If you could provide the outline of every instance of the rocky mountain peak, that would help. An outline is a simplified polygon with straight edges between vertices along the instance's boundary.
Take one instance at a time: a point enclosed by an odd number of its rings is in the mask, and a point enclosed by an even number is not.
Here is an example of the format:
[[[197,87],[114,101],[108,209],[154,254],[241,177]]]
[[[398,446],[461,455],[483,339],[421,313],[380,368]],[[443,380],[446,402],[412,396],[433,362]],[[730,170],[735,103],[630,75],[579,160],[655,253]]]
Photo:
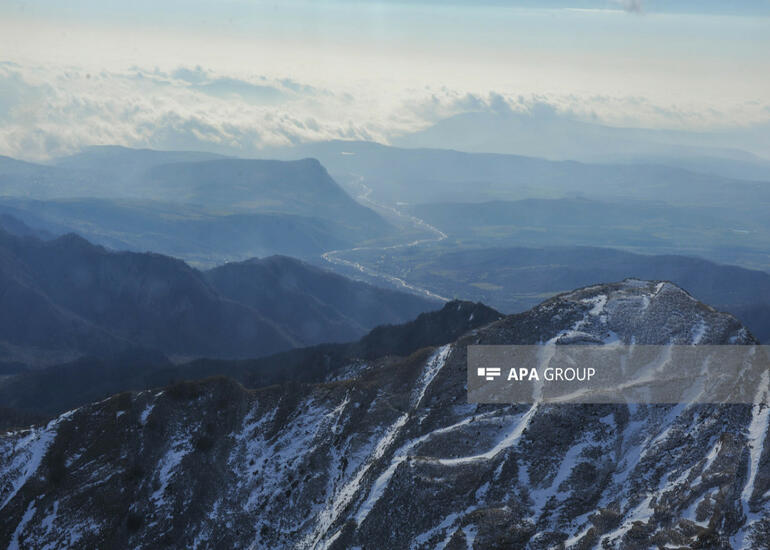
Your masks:
[[[554,299],[564,305],[570,304],[583,310],[583,318],[559,338],[560,342],[568,341],[582,333],[587,333],[604,341],[617,339],[625,343],[650,344],[706,344],[751,343],[753,339],[739,321],[731,315],[717,311],[713,308],[698,301],[685,291],[672,283],[664,281],[642,281],[635,279],[628,279],[622,282],[588,287],[564,294]]]
[[[627,279],[622,282],[594,285],[558,295],[527,312],[510,316],[477,337],[479,343],[508,343],[531,344],[554,342],[561,344],[580,343],[606,344],[616,342],[644,345],[685,344],[745,344],[757,343],[747,329],[731,315],[717,310],[698,301],[684,290],[670,282]]]
[[[755,548],[767,541],[770,530],[770,477],[767,445],[768,409],[760,406],[660,405],[469,405],[465,393],[467,343],[542,343],[577,337],[652,343],[723,343],[751,339],[732,318],[699,303],[670,283],[626,281],[565,293],[528,312],[507,317],[471,331],[451,344],[419,350],[404,358],[381,357],[335,381],[319,384],[292,383],[250,390],[222,379],[185,383],[160,390],[123,394],[62,416],[45,427],[6,434],[0,441],[0,538],[32,546],[141,546],[149,541],[178,546],[302,548],[589,548],[642,549],[651,547]]]

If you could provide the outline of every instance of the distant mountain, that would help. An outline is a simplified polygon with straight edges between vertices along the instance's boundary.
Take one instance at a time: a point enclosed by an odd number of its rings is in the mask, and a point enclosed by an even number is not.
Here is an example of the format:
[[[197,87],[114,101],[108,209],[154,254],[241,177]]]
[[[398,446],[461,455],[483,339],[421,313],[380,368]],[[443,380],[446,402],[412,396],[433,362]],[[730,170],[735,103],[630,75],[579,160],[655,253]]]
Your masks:
[[[387,225],[380,217],[351,199],[329,175],[324,167],[315,159],[307,158],[294,161],[239,159],[206,153],[174,151],[135,150],[119,147],[99,147],[89,149],[77,155],[57,159],[55,166],[87,173],[120,182],[121,190],[111,189],[109,194],[101,195],[98,187],[87,194],[90,198],[99,197],[108,198],[127,197],[139,200],[151,200],[169,204],[181,203],[209,207],[231,213],[280,213],[316,217],[350,225],[371,236],[387,231]],[[77,194],[67,194],[66,185],[62,184],[60,197],[79,198]],[[26,196],[37,198],[53,198],[34,195],[31,190]]]
[[[103,186],[110,183],[100,178],[98,174],[93,172],[21,161],[0,155],[0,196],[38,197],[87,196],[94,192],[98,193]]]
[[[66,199],[46,201],[12,198],[0,198],[0,211],[24,220],[35,229],[57,234],[75,232],[97,243],[117,250],[152,251],[178,257],[197,265],[210,267],[221,263],[280,253],[303,258],[317,257],[325,251],[352,247],[359,242],[361,234],[335,222],[315,217],[275,213],[247,213],[227,214],[192,205],[171,204],[153,201],[91,199]]]
[[[570,161],[558,161],[508,154],[468,153],[445,149],[410,149],[391,147],[371,142],[332,141],[300,145],[281,151],[282,158],[296,158],[307,156],[317,158],[337,177],[355,181],[359,178],[372,189],[372,196],[391,203],[454,202],[476,202],[530,198],[562,198],[579,196],[605,200],[655,200],[683,206],[712,206],[728,208],[758,209],[770,207],[770,189],[765,182],[751,182],[694,172],[680,168],[646,162],[615,164],[592,164]]]
[[[180,202],[222,208],[228,208],[235,212],[277,212],[317,217],[350,224],[351,228],[360,228],[368,235],[383,234],[387,228],[386,223],[370,210],[354,201],[328,174],[325,168],[316,159],[305,159],[293,161],[256,160],[248,159],[226,159],[201,162],[168,164],[155,167],[147,171],[139,187],[146,191],[148,197],[165,202]]]
[[[531,308],[545,298],[576,287],[633,277],[654,280],[668,280],[684,288],[694,296],[736,316],[763,342],[770,342],[770,273],[733,266],[716,264],[703,259],[673,255],[641,255],[614,249],[582,246],[530,248],[523,247],[461,248],[450,244],[445,247],[432,249],[414,248],[367,255],[363,251],[350,258],[395,276],[408,278],[409,282],[444,296],[457,297],[486,303],[505,313],[519,312]],[[633,218],[629,216],[629,224],[633,224]]]
[[[399,323],[412,318],[427,310],[438,306],[438,302],[353,281],[344,277],[288,257],[274,256],[264,259],[255,259],[238,263],[230,263],[204,272],[204,276],[211,286],[224,297],[249,306],[259,311],[269,311],[273,320],[282,326],[299,341],[309,344],[353,341],[376,325]]]
[[[251,357],[265,355],[294,347],[330,341],[354,340],[379,323],[405,321],[417,313],[436,307],[436,303],[418,297],[350,281],[296,261],[276,259],[250,263],[243,274],[233,265],[206,275],[171,257],[146,253],[112,252],[71,234],[47,242],[0,232],[0,277],[3,283],[0,323],[0,348],[3,360],[46,364],[82,354],[104,355],[136,345],[182,356]],[[245,304],[219,293],[210,280],[234,298],[243,297]],[[302,287],[292,286],[291,281],[301,281]],[[243,289],[232,288],[241,281]],[[262,300],[257,299],[259,292],[264,292]]]
[[[174,163],[196,162],[228,158],[222,155],[207,152],[187,151],[163,151],[147,149],[135,149],[118,146],[91,146],[80,152],[69,156],[54,159],[53,164],[58,167],[75,170],[95,172],[104,177],[119,181],[129,182],[142,175],[148,170],[154,167]]]
[[[89,147],[81,153],[55,160],[50,164],[40,164],[16,160],[8,157],[0,157],[0,190],[2,195],[34,198],[39,199],[85,197],[116,198],[139,197],[139,190],[134,188],[138,180],[152,167],[175,162],[191,162],[227,158],[210,153],[142,150],[113,146]]]
[[[328,174],[317,160],[307,159],[289,162],[235,159],[205,153],[167,152],[107,147],[91,149],[81,154],[61,159],[54,165],[39,165],[0,158],[0,212],[19,218],[32,228],[58,234],[76,232],[97,243],[112,247],[143,252],[147,250],[178,256],[202,266],[278,253],[309,258],[330,250],[345,248],[392,234],[395,230],[378,214],[354,201]]]
[[[54,235],[46,231],[32,228],[20,220],[8,214],[0,213],[0,230],[10,234],[24,237],[29,236],[37,237],[41,239],[46,240],[53,238]]]
[[[763,158],[736,159],[717,156],[706,156],[699,154],[680,156],[673,155],[669,152],[656,155],[651,154],[645,155],[623,154],[607,158],[606,162],[631,164],[648,163],[663,165],[681,168],[689,171],[715,175],[727,178],[754,181],[770,181],[770,160]]]
[[[634,280],[582,289],[553,298],[527,313],[514,315],[476,329],[441,347],[422,349],[404,358],[386,357],[359,363],[336,362],[325,383],[288,383],[251,390],[225,378],[175,384],[159,390],[123,394],[64,414],[43,426],[9,432],[0,437],[0,541],[11,544],[96,547],[163,545],[172,547],[351,548],[595,548],[631,550],[654,547],[762,548],[768,540],[768,421],[761,405],[544,405],[479,405],[467,403],[467,345],[472,344],[533,344],[556,341],[577,331],[602,343],[609,333],[622,342],[644,345],[754,343],[744,328],[732,317],[702,304],[672,284]]]
[[[410,148],[438,148],[480,153],[516,154],[558,160],[574,160],[586,162],[613,163],[623,162],[664,164],[722,176],[753,180],[770,180],[770,160],[761,158],[747,151],[767,152],[768,127],[757,126],[745,132],[701,132],[617,127],[577,120],[543,107],[526,114],[503,110],[495,112],[468,112],[449,117],[424,130],[395,139],[393,145]]]
[[[185,355],[245,356],[266,354],[299,345],[288,334],[256,310],[220,297],[205,281],[200,273],[178,260],[155,254],[115,253],[93,245],[76,235],[67,235],[51,241],[42,242],[31,238],[20,239],[4,234],[0,250],[3,255],[0,271],[9,286],[3,295],[6,326],[0,333],[0,339],[9,346],[20,346],[46,352],[103,354],[133,345],[159,349],[169,353]]]
[[[457,240],[483,247],[498,246],[566,246],[570,245],[614,247],[651,254],[675,254],[700,256],[714,261],[770,270],[770,218],[758,209],[725,209],[714,206],[670,205],[663,201],[641,200],[596,200],[565,198],[561,199],[531,199],[475,203],[429,203],[415,205],[406,209],[409,213],[430,223]]]

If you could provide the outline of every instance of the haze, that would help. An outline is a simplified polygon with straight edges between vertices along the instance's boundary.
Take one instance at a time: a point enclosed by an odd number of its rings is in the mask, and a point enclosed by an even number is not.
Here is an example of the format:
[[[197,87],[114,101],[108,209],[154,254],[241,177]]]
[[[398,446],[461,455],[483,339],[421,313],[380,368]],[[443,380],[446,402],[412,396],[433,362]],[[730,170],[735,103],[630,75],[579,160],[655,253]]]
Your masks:
[[[37,160],[74,152],[88,145],[109,144],[167,149],[197,149],[251,157],[267,147],[333,139],[360,139],[390,143],[453,115],[470,112],[542,113],[544,105],[549,115],[616,126],[681,130],[712,135],[714,144],[768,156],[770,110],[770,22],[768,2],[614,2],[610,1],[477,3],[311,2],[139,2],[106,5],[92,1],[61,3],[41,0],[0,5],[0,154]]]

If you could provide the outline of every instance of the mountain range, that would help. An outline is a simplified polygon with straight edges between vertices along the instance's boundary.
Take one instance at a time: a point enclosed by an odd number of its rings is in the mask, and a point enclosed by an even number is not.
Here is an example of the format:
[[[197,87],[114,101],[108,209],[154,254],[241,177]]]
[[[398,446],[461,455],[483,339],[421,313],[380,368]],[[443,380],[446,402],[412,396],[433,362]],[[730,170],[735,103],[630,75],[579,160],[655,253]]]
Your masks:
[[[376,271],[409,280],[413,284],[445,297],[458,297],[483,302],[505,313],[521,312],[532,307],[544,299],[572,288],[603,282],[635,277],[654,280],[667,280],[679,285],[697,298],[736,316],[763,342],[770,342],[770,276],[767,272],[714,263],[700,258],[677,255],[636,254],[621,250],[588,246],[506,247],[465,247],[449,241],[440,245],[372,252],[363,250],[345,254],[347,259],[369,265]],[[532,216],[537,217],[537,210],[533,209]],[[471,210],[467,219],[473,219]]]
[[[770,271],[770,259],[767,254],[770,236],[766,213],[770,205],[770,187],[765,180],[740,179],[706,171],[695,171],[646,159],[621,163],[605,164],[546,159],[507,154],[469,153],[444,149],[408,149],[367,142],[333,141],[298,145],[270,153],[288,159],[312,156],[319,159],[345,187],[384,213],[395,210],[414,224],[435,219],[442,220],[441,230],[482,245],[547,245],[570,244],[614,246],[640,252],[697,255],[714,261]],[[534,227],[526,222],[534,217]],[[572,227],[567,220],[577,220]]]
[[[397,138],[393,145],[408,148],[439,148],[473,152],[526,155],[554,160],[573,160],[598,163],[650,163],[668,165],[732,178],[767,181],[770,177],[770,161],[748,151],[765,152],[769,134],[767,125],[760,124],[746,133],[723,131],[699,132],[666,129],[626,128],[579,120],[555,112],[547,105],[537,105],[529,112],[519,113],[504,109],[491,112],[469,112],[449,117],[426,129]]]
[[[483,305],[466,302],[450,302],[440,310],[423,313],[407,323],[379,325],[357,341],[345,343],[328,343],[291,350],[264,357],[236,360],[201,358],[186,362],[173,362],[161,353],[133,348],[105,357],[85,356],[72,361],[39,369],[8,370],[0,379],[0,429],[23,425],[51,418],[67,411],[120,393],[160,387],[181,381],[226,376],[250,388],[254,388],[302,380],[306,383],[321,382],[342,365],[354,366],[366,361],[389,356],[407,356],[421,348],[447,344],[467,332],[501,318],[501,314]]]
[[[139,347],[183,357],[255,357],[316,343],[355,340],[379,324],[401,322],[440,305],[427,299],[356,282],[290,258],[275,257],[222,266],[207,272],[199,271],[176,259],[153,253],[113,252],[72,234],[45,241],[32,236],[17,236],[0,230],[0,279],[2,283],[0,331],[3,361],[37,365],[53,364],[85,354],[107,356],[118,351]]]
[[[584,163],[570,160],[558,161],[512,154],[470,153],[447,149],[407,149],[360,141],[331,141],[305,144],[274,152],[282,158],[293,159],[309,156],[319,159],[336,178],[353,181],[360,177],[372,191],[372,196],[389,203],[458,202],[481,202],[491,200],[513,200],[527,198],[561,198],[578,196],[607,200],[663,200],[673,205],[753,208],[770,202],[770,191],[765,181],[729,178],[713,174],[693,172],[681,168],[648,162],[613,164]]]
[[[107,147],[89,149],[83,153],[61,159],[51,165],[32,164],[5,158],[0,159],[0,212],[19,218],[33,228],[60,235],[71,231],[111,248],[166,253],[208,266],[226,261],[275,254],[309,257],[337,248],[347,248],[359,243],[391,234],[395,230],[376,213],[354,201],[328,174],[316,160],[306,159],[288,162],[228,158],[204,153],[168,152]]]
[[[603,164],[431,149],[403,149],[365,142],[325,142],[282,148],[283,161],[240,159],[205,153],[95,148],[42,165],[0,157],[0,526],[0,545],[12,548],[510,548],[545,549],[768,548],[770,537],[770,384],[766,376],[753,386],[754,404],[717,405],[685,400],[674,404],[477,404],[468,402],[468,346],[539,344],[546,355],[553,346],[575,342],[599,345],[753,345],[770,337],[770,274],[744,267],[769,267],[768,182],[747,180],[762,171],[760,161],[729,150],[704,169],[688,169],[703,149],[674,151],[660,164],[649,156]],[[306,263],[323,261],[360,279],[397,284],[424,296],[381,288]],[[583,145],[620,136],[643,140],[651,136],[600,130]],[[722,384],[722,365],[704,362],[700,370]]]
[[[249,390],[225,377],[177,384],[162,389],[124,393],[64,414],[43,426],[7,432],[0,439],[0,538],[13,545],[88,547],[174,545],[193,547],[375,548],[606,548],[632,550],[652,547],[763,548],[770,534],[767,410],[758,405],[478,405],[466,402],[466,345],[554,343],[578,330],[596,340],[644,344],[752,344],[752,336],[736,319],[698,302],[671,283],[630,280],[621,283],[598,285],[557,296],[530,311],[485,324],[444,345],[351,364],[348,358],[331,365],[323,383],[296,381]]]
[[[770,267],[770,225],[767,218],[758,211],[728,211],[716,207],[674,206],[661,201],[618,201],[566,198],[562,199],[530,199],[476,203],[431,203],[415,205],[407,209],[409,213],[433,225],[465,247],[518,246],[596,246],[611,247],[647,254],[670,254],[696,256],[714,261],[768,271]]]

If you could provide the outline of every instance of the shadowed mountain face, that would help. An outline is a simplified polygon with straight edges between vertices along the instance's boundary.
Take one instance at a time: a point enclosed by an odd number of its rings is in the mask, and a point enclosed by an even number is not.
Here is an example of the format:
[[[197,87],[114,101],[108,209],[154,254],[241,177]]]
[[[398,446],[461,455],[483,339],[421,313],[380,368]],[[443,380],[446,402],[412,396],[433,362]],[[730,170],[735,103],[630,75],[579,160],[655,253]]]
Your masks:
[[[0,540],[24,540],[28,545],[137,546],[151,541],[182,548],[200,543],[210,547],[375,548],[493,547],[646,549],[652,546],[761,547],[768,534],[768,415],[760,407],[689,405],[540,405],[480,406],[466,403],[466,345],[471,344],[530,344],[555,340],[578,329],[600,341],[610,333],[624,342],[699,344],[752,343],[749,333],[733,318],[702,304],[670,283],[627,282],[587,288],[554,298],[532,310],[483,326],[444,346],[420,350],[405,358],[392,357],[340,365],[326,383],[277,385],[251,391],[225,379],[183,383],[158,391],[124,394],[61,416],[43,427],[9,433],[0,438]]]
[[[12,216],[5,214],[0,214],[0,230],[1,230],[9,234],[24,237],[36,237],[44,240],[48,240],[54,237],[52,234],[42,231],[33,229],[23,222]]]
[[[5,360],[39,364],[58,362],[84,353],[102,355],[137,345],[183,356],[238,357],[261,356],[294,347],[332,341],[354,340],[378,324],[403,321],[438,304],[421,298],[352,281],[297,261],[274,259],[247,264],[245,274],[234,264],[204,275],[179,260],[157,254],[117,253],[91,244],[76,235],[69,235],[50,241],[14,236],[0,231],[0,275],[3,285],[0,336]],[[303,281],[301,288],[291,281]]]
[[[272,311],[272,318],[295,336],[297,340],[308,343],[319,343],[352,341],[373,327],[382,324],[395,324],[415,317],[426,310],[437,307],[439,303],[400,292],[383,289],[357,282],[288,257],[274,256],[266,259],[227,264],[205,272],[204,277],[222,296],[261,311]]]
[[[11,312],[21,334],[8,329],[2,332],[4,342],[47,352],[104,353],[134,344],[184,355],[220,355],[231,356],[260,355],[293,347],[298,344],[277,325],[257,311],[219,296],[205,281],[200,273],[178,260],[155,254],[114,253],[93,245],[76,235],[69,235],[47,242],[6,236],[2,248],[9,260],[2,263],[2,272],[12,291],[4,293],[4,311]],[[31,297],[41,304],[40,308],[30,308]],[[49,310],[59,314],[55,316],[46,314]],[[73,336],[73,327],[78,327],[78,332]]]
[[[389,355],[407,356],[421,348],[449,343],[470,330],[483,326],[501,318],[499,313],[483,305],[466,302],[450,302],[440,310],[420,314],[416,319],[401,325],[381,325],[359,340],[351,343],[326,344],[279,353],[268,357],[243,360],[200,359],[187,363],[173,364],[161,354],[135,349],[127,350],[108,358],[84,357],[71,362],[42,369],[25,370],[23,366],[7,364],[0,374],[13,375],[0,382],[0,401],[7,410],[0,410],[0,429],[19,425],[22,418],[49,418],[71,409],[126,391],[164,386],[178,381],[224,375],[232,378],[251,388],[261,387],[298,380],[306,382],[322,382],[340,368]]]
[[[58,234],[76,232],[98,243],[115,248],[166,253],[204,265],[279,253],[308,257],[333,249],[344,248],[392,233],[393,228],[377,214],[356,202],[343,191],[316,160],[306,159],[291,162],[233,159],[204,153],[166,152],[107,147],[88,150],[81,154],[59,160],[56,165],[46,166],[0,158],[0,213],[13,215],[34,228]]]

